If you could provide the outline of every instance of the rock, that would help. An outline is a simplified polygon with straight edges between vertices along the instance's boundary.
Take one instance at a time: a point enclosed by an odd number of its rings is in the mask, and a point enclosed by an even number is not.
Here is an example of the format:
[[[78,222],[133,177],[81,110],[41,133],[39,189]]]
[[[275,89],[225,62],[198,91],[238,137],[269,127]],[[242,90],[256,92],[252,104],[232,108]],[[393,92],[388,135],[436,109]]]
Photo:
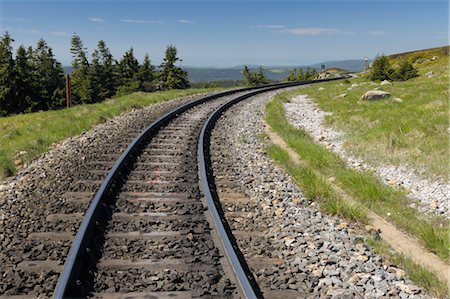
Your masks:
[[[368,91],[358,100],[363,101],[367,100],[369,101],[376,100],[388,97],[391,95],[390,93],[385,91],[379,90],[372,90]]]
[[[342,230],[348,228],[348,224],[346,222],[342,222],[337,226],[338,230]]]
[[[337,98],[343,98],[347,96],[349,94],[345,93],[344,93],[339,95],[338,94]]]
[[[23,165],[23,161],[20,159],[18,159],[14,161],[14,165],[17,167],[22,166]]]
[[[394,98],[393,101],[398,103],[402,103],[404,101],[400,98]]]
[[[355,83],[350,86],[352,87],[358,87],[359,85]]]
[[[395,276],[397,280],[401,280],[405,278],[406,273],[405,271],[401,269],[397,269],[395,275]]]
[[[433,210],[436,210],[438,206],[437,203],[437,201],[433,199],[430,204],[430,208]]]
[[[435,73],[432,71],[425,73],[425,76],[430,79],[431,78],[435,77]]]
[[[381,85],[392,85],[392,83],[391,82],[387,80],[383,80],[380,84]]]
[[[292,199],[292,203],[297,205],[301,203],[303,201],[299,198],[297,197]]]
[[[319,86],[318,91],[322,91],[326,89],[324,87],[320,87]]]
[[[277,208],[275,211],[275,215],[277,216],[281,216],[283,214],[284,210],[284,208]]]
[[[436,60],[440,58],[439,56],[433,56],[431,59],[432,61]]]

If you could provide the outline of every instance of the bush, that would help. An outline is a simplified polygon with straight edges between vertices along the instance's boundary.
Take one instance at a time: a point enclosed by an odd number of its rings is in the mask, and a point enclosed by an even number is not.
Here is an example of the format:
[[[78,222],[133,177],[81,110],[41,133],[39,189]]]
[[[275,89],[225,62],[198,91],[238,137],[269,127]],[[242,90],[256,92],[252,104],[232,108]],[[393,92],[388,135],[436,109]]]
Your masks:
[[[394,80],[401,81],[405,81],[415,77],[417,77],[418,73],[416,69],[414,69],[413,65],[409,62],[405,60],[400,63],[398,70],[395,73],[393,77]]]
[[[394,71],[387,57],[383,55],[376,57],[373,62],[371,70],[369,73],[369,79],[373,81],[380,80],[378,81],[388,80],[392,80],[393,75]]]

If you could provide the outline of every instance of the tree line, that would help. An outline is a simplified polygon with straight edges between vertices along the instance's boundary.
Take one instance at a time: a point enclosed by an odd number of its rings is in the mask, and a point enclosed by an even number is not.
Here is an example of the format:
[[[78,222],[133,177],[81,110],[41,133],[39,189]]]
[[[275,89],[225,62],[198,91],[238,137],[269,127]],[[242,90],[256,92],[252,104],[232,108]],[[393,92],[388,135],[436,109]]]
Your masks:
[[[261,67],[254,71],[250,71],[248,67],[244,64],[242,71],[243,79],[243,83],[248,86],[258,86],[270,83],[270,81],[265,75],[264,69]],[[289,74],[283,81],[288,82],[312,80],[317,78],[318,74],[317,70],[314,68],[307,68],[306,70],[294,68]]]
[[[132,47],[126,51],[120,60],[115,60],[104,40],[100,40],[90,57],[79,35],[74,34],[71,39],[71,46],[70,50],[73,58],[72,65],[73,71],[71,75],[72,93],[72,104],[96,103],[117,95],[122,95],[138,91],[149,92],[157,90],[182,89],[190,87],[186,72],[175,65],[178,60],[176,47],[171,44],[167,47],[163,61],[158,69],[152,64],[148,54],[144,57],[142,65],[137,61]],[[34,48],[20,45],[15,52],[12,46],[14,41],[7,31],[0,39],[0,116],[61,108],[65,106],[65,79],[62,65],[54,56],[52,49],[43,39],[39,40]]]

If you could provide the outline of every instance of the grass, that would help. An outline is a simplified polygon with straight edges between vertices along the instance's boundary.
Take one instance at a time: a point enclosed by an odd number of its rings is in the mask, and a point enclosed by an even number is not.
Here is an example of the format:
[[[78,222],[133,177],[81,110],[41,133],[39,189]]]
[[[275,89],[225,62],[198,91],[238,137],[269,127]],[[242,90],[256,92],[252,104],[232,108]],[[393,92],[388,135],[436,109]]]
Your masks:
[[[317,202],[322,210],[332,215],[337,215],[362,224],[366,224],[368,220],[365,212],[359,207],[351,205],[340,199],[329,183],[325,181],[322,177],[309,167],[301,165],[295,165],[290,159],[289,154],[285,150],[278,146],[273,144],[268,144],[266,147],[266,151],[270,157],[291,174],[295,181],[303,190],[307,199],[312,202]]]
[[[386,243],[372,239],[367,239],[366,241],[374,250],[378,254],[389,260],[394,264],[406,270],[409,278],[414,281],[419,285],[424,288],[433,296],[440,298],[448,298],[449,290],[447,284],[439,279],[434,273],[419,265],[415,263],[410,259],[401,254],[397,253],[389,247]]]
[[[0,179],[13,175],[16,171],[16,162],[28,163],[43,153],[47,151],[52,144],[59,142],[69,137],[77,135],[108,119],[135,108],[139,108],[166,101],[179,97],[190,95],[197,93],[211,91],[215,89],[188,89],[186,90],[173,90],[161,92],[149,93],[135,93],[121,97],[112,99],[101,103],[85,105],[79,105],[69,109],[32,113],[0,118]]]
[[[417,61],[421,58],[430,58],[436,54],[442,57],[437,60],[414,64],[421,76],[404,82],[394,82],[390,85],[379,86],[381,89],[389,92],[393,95],[385,100],[358,103],[358,99],[368,90],[376,88],[380,84],[371,82],[363,78],[352,79],[347,85],[344,81],[324,83],[320,85],[324,90],[319,91],[317,84],[300,90],[298,93],[307,94],[315,101],[322,110],[334,113],[325,119],[327,125],[331,125],[346,134],[344,147],[374,165],[384,164],[401,165],[407,165],[415,169],[423,170],[426,177],[447,181],[449,160],[450,155],[448,134],[449,122],[448,115],[449,107],[448,103],[449,93],[448,85],[449,75],[448,56],[441,56],[443,48],[415,53],[401,54],[401,58]],[[435,77],[429,79],[425,74],[431,71],[435,73]],[[404,102],[394,102],[393,98],[401,98]],[[398,58],[392,58],[393,65],[399,62]],[[358,85],[348,90],[352,83]],[[345,92],[347,97],[337,97]]]
[[[450,232],[446,218],[435,216],[426,216],[410,207],[410,202],[403,193],[385,185],[370,173],[357,171],[346,167],[344,161],[336,154],[315,143],[307,133],[300,129],[293,127],[286,118],[283,104],[299,92],[297,90],[280,94],[266,105],[266,119],[269,124],[299,156],[302,160],[305,167],[325,178],[333,178],[335,184],[361,204],[387,219],[401,229],[418,238],[426,248],[448,262],[450,242],[448,237]],[[316,178],[310,182],[305,179],[299,183],[306,193],[317,194]]]

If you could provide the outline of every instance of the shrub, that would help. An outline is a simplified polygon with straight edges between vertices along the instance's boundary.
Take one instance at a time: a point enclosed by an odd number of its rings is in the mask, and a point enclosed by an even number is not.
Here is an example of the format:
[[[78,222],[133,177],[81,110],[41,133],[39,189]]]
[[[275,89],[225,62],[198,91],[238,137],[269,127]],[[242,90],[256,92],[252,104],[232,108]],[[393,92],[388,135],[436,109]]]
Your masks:
[[[417,77],[418,73],[417,71],[409,61],[403,60],[400,64],[398,69],[393,76],[393,79],[399,81],[405,81],[412,78]]]
[[[392,78],[394,71],[387,57],[383,55],[376,57],[373,62],[371,70],[368,76],[370,80],[374,81],[378,80],[380,81],[386,80],[390,80],[394,79]]]

